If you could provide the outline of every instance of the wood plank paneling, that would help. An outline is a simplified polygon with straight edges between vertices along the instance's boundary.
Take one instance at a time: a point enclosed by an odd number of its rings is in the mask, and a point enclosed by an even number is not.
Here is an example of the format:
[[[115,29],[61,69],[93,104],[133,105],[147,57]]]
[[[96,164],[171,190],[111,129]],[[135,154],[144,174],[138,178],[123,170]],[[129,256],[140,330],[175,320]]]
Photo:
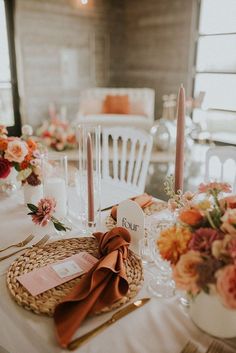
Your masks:
[[[187,89],[187,94],[191,96],[193,71],[194,39],[196,24],[198,0],[120,0],[90,0],[90,8],[72,6],[77,0],[16,0],[16,34],[17,56],[21,101],[21,110],[23,114],[23,121],[27,121],[36,127],[47,115],[47,109],[49,101],[54,101],[58,104],[68,105],[70,118],[74,120],[78,107],[78,99],[80,90],[89,86],[140,87],[150,87],[155,89],[157,93],[157,102],[156,117],[160,118],[162,110],[161,95],[176,92],[181,82]],[[63,87],[62,71],[61,54],[64,48],[69,48],[78,52],[78,87],[73,89]]]
[[[63,104],[69,106],[69,119],[74,119],[78,110],[79,96],[80,90],[90,86],[107,86],[109,77],[108,73],[109,57],[109,38],[107,17],[108,5],[106,0],[94,1],[94,5],[88,10],[71,6],[74,1],[60,0],[16,0],[16,33],[18,68],[20,85],[21,109],[24,120],[36,127],[46,116],[49,102],[54,101],[58,106]],[[75,82],[71,85],[66,83],[66,69],[70,70],[70,66],[66,68],[65,57],[71,51],[78,78],[74,77]]]
[[[183,83],[187,90],[187,95],[192,95],[192,86],[194,55],[195,41],[194,41],[197,24],[197,14],[198,0],[149,0],[145,2],[142,0],[127,0],[120,5],[123,7],[122,20],[122,25],[120,29],[119,37],[123,39],[123,45],[120,49],[120,60],[114,61],[114,51],[111,51],[113,64],[111,72],[111,85],[115,85],[129,87],[150,87],[155,89],[157,94],[156,105],[156,117],[159,118],[162,112],[162,95],[177,92],[180,84]]]

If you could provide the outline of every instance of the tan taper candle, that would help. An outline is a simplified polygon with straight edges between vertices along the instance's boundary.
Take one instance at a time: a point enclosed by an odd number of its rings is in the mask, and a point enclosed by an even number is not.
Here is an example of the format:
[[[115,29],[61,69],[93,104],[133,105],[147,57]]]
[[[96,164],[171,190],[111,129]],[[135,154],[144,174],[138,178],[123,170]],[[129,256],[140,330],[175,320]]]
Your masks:
[[[87,179],[88,199],[88,221],[89,223],[93,223],[94,221],[94,192],[93,173],[93,158],[92,141],[90,133],[88,133],[87,140]]]
[[[178,97],[177,112],[177,124],[176,145],[176,149],[175,170],[175,191],[176,193],[179,189],[183,191],[184,173],[184,152],[185,130],[185,91],[183,85],[181,85],[179,91]]]

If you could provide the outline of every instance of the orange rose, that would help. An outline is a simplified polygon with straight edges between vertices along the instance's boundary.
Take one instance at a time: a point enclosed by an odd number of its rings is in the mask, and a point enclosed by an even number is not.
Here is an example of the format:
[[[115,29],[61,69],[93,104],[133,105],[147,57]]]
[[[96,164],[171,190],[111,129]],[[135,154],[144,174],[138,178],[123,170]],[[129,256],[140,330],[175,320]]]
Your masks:
[[[37,143],[32,139],[28,139],[27,142],[28,148],[32,151],[36,150],[37,148]]]
[[[25,158],[24,161],[26,162],[30,162],[32,158],[32,153],[28,153]]]
[[[197,294],[200,290],[196,283],[198,279],[197,266],[197,265],[203,261],[199,252],[195,251],[188,251],[190,252],[186,253],[180,257],[180,259],[174,268],[173,273],[173,279],[175,280],[177,288],[190,292],[193,294]]]
[[[195,209],[196,208],[192,208],[190,209],[186,209],[182,211],[179,215],[179,220],[184,223],[191,226],[195,226],[199,224],[203,219],[203,217],[199,210]]]
[[[8,143],[7,139],[0,139],[0,150],[4,151],[7,150],[8,144]]]

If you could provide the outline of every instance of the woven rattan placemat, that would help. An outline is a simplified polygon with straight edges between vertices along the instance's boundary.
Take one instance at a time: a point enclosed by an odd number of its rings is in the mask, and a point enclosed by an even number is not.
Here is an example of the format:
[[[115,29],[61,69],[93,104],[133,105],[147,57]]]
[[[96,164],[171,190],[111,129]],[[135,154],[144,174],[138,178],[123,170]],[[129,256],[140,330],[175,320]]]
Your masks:
[[[36,296],[33,296],[18,282],[17,277],[33,270],[64,259],[73,255],[81,251],[85,251],[98,258],[98,251],[97,240],[92,237],[86,237],[82,238],[75,238],[56,241],[43,246],[44,247],[35,247],[27,251],[12,263],[7,274],[7,285],[12,296],[18,304],[28,310],[30,310],[37,314],[53,315],[55,307],[66,295],[70,293],[71,289],[80,281],[80,276],[74,279]],[[129,289],[125,297],[111,306],[105,308],[97,314],[115,309],[129,301],[129,300],[135,296],[141,287],[143,280],[143,272],[141,260],[130,250],[128,259],[125,261],[126,267],[126,271],[129,285]]]
[[[157,212],[159,212],[167,208],[168,206],[166,202],[160,201],[155,201],[149,206],[143,209],[144,213],[148,216],[153,214]],[[117,222],[109,215],[111,214],[109,214],[106,219],[105,222],[106,227],[110,230],[115,227]]]

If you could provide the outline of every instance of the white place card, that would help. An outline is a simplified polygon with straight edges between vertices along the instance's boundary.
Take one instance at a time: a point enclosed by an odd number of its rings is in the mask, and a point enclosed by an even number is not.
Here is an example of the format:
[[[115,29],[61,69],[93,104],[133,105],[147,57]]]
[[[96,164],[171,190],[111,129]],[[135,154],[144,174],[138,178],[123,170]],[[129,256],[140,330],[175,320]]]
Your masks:
[[[78,264],[71,260],[63,263],[59,263],[51,266],[54,271],[56,271],[57,275],[61,278],[62,278],[73,275],[77,273],[78,274],[83,272],[83,270]]]
[[[144,236],[144,226],[145,220],[144,213],[141,207],[135,202],[131,200],[126,200],[122,202],[118,205],[117,212],[117,226],[119,226],[123,227],[127,229],[131,235],[131,242],[130,249],[137,253],[138,251],[138,246],[139,240],[143,238]]]

